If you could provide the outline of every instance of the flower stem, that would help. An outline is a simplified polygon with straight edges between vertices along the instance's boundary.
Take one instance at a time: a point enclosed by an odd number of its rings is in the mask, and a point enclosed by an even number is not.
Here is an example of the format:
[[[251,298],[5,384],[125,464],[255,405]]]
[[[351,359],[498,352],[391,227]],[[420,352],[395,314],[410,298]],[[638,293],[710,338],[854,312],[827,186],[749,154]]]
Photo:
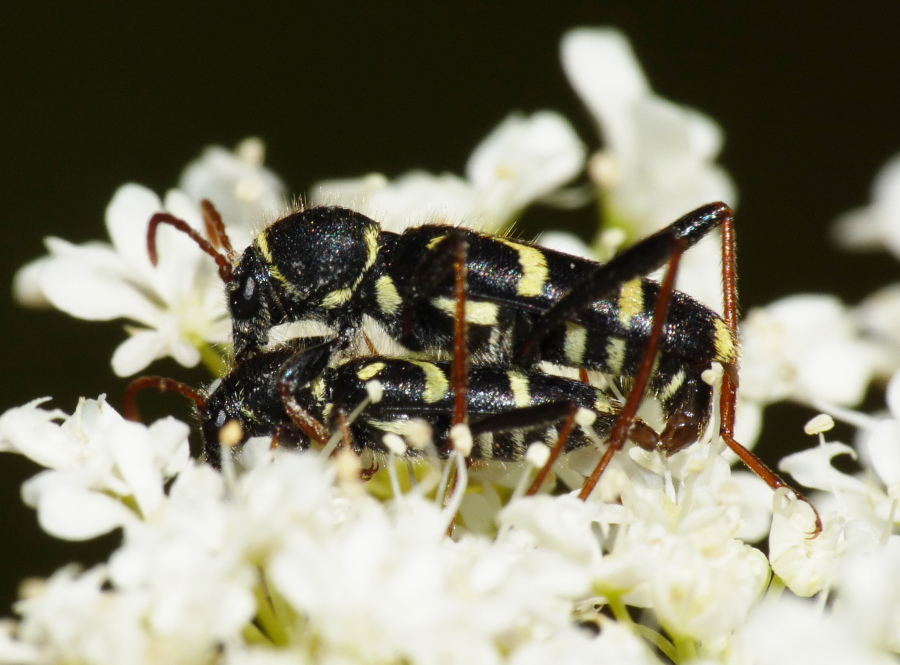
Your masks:
[[[217,347],[207,342],[201,342],[197,347],[201,356],[201,361],[210,371],[216,377],[221,377],[225,375],[229,368],[229,364],[226,359],[226,355],[219,351]]]

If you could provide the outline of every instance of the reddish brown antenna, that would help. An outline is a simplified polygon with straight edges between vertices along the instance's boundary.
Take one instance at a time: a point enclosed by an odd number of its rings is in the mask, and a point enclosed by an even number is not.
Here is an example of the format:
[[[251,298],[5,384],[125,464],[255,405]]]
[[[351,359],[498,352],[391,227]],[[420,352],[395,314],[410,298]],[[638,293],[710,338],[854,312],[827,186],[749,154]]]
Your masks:
[[[202,250],[214,259],[218,267],[221,279],[226,283],[231,282],[233,277],[232,268],[237,259],[237,255],[234,251],[220,215],[211,202],[203,199],[201,206],[207,233],[211,237],[212,242],[204,238],[185,221],[169,213],[162,212],[154,214],[149,221],[147,237],[148,253],[152,264],[156,266],[158,262],[158,255],[156,237],[158,227],[163,224],[171,226],[190,237]],[[217,246],[222,247],[223,252],[218,251]]]
[[[181,382],[169,378],[157,376],[144,376],[133,380],[126,389],[123,399],[123,413],[129,421],[142,422],[136,404],[137,395],[145,389],[154,388],[161,392],[176,392],[191,400],[202,414],[206,408],[206,399],[200,392]]]
[[[227,258],[232,265],[237,262],[237,255],[234,250],[224,225],[222,217],[211,201],[204,199],[200,203],[207,234],[212,244],[216,247],[221,247],[224,251]]]

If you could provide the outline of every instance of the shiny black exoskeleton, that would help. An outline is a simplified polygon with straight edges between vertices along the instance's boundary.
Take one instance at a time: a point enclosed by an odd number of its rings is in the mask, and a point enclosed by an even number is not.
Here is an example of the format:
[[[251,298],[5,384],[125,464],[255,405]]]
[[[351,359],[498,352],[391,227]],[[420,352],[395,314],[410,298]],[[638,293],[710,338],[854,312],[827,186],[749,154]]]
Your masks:
[[[266,228],[233,264],[227,287],[236,360],[240,365],[266,346],[273,325],[309,319],[327,323],[346,344],[359,333],[364,314],[372,318],[393,338],[415,351],[450,351],[454,340],[454,248],[464,245],[466,258],[466,315],[469,331],[468,353],[478,361],[529,368],[542,360],[565,366],[598,370],[625,381],[634,376],[643,357],[659,287],[657,283],[642,277],[665,263],[677,243],[692,245],[732,216],[728,206],[716,202],[693,211],[604,264],[556,252],[528,243],[451,226],[427,225],[411,228],[399,234],[382,230],[375,221],[359,213],[340,207],[315,207],[293,213]],[[696,439],[711,413],[712,389],[700,377],[712,362],[720,362],[733,374],[738,356],[735,339],[718,314],[677,290],[672,296],[661,340],[659,360],[648,390],[660,399],[668,422],[661,438],[665,451],[676,451]]]
[[[339,364],[336,368],[324,368],[334,349],[330,343],[301,348],[294,344],[259,353],[236,367],[208,392],[199,413],[208,461],[216,465],[220,462],[219,432],[232,419],[241,426],[243,441],[255,436],[271,436],[284,446],[306,448],[311,441],[292,415],[298,408],[321,424],[328,435],[340,429],[339,421],[368,399],[368,382],[377,381],[381,389],[381,400],[369,404],[349,426],[351,446],[359,453],[366,449],[386,453],[383,437],[391,433],[408,441],[420,436],[424,422],[439,455],[444,456],[452,422],[453,400],[449,364],[376,356],[355,358]],[[619,411],[603,392],[581,382],[536,371],[522,371],[499,365],[479,365],[471,368],[467,398],[470,428],[474,437],[473,458],[512,461],[523,459],[528,444],[538,441],[554,444],[560,422],[572,407],[588,409],[597,417],[591,428],[602,439],[608,434]],[[567,441],[565,450],[572,450],[588,444],[584,433],[576,428]]]

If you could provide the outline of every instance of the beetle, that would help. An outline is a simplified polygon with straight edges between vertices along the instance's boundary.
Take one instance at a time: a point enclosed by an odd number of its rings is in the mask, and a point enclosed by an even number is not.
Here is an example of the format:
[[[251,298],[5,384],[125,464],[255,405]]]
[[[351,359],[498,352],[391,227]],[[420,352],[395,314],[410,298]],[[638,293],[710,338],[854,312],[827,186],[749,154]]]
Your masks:
[[[221,220],[208,202],[204,208],[212,237],[222,245],[221,251],[181,220],[160,212],[149,221],[148,242],[151,259],[156,260],[155,235],[159,224],[169,224],[188,234],[216,260],[227,290],[236,362],[249,358],[267,344],[271,328],[282,323],[313,319],[330,326],[347,345],[359,333],[364,315],[371,317],[393,338],[414,352],[450,351],[454,337],[453,247],[466,244],[468,354],[479,359],[531,367],[539,361],[601,371],[613,377],[633,377],[638,369],[650,331],[659,284],[642,276],[666,263],[676,240],[690,246],[732,217],[731,210],[723,203],[705,205],[603,264],[512,239],[444,225],[427,224],[396,233],[385,231],[371,218],[346,208],[321,206],[295,211],[264,229],[240,256],[231,248]],[[698,438],[711,413],[712,390],[701,374],[717,361],[735,376],[738,350],[733,334],[719,314],[677,290],[671,296],[667,323],[662,331],[660,356],[648,390],[661,400],[668,421],[659,441],[672,454]]]
[[[133,381],[126,394],[126,416],[137,421],[136,393],[150,386],[187,395],[195,403],[207,460],[217,467],[221,462],[219,441],[223,428],[233,420],[240,425],[240,443],[257,436],[270,436],[281,446],[304,449],[315,443],[324,446],[345,420],[349,435],[348,444],[358,453],[368,450],[386,454],[385,435],[399,436],[406,442],[409,455],[421,455],[422,426],[439,457],[446,457],[450,449],[444,445],[452,428],[454,396],[450,363],[378,356],[352,357],[328,368],[336,342],[319,338],[305,338],[259,353],[241,363],[207,390],[197,391],[172,379],[146,376]],[[534,370],[527,371],[495,363],[471,367],[466,394],[469,425],[474,441],[471,458],[483,460],[522,461],[529,443],[542,441],[554,446],[562,423],[574,408],[590,412],[590,434],[578,428],[565,438],[564,453],[608,437],[621,407],[601,390],[579,381]],[[373,401],[370,396],[372,381],[379,383],[379,398]],[[348,417],[361,404],[367,405],[354,419]],[[653,429],[640,422],[649,437],[654,438]]]
[[[412,350],[433,353],[453,351],[457,402],[453,421],[464,421],[466,374],[461,356],[528,369],[543,361],[573,368],[599,370],[632,387],[610,434],[610,445],[581,492],[582,499],[589,495],[612,456],[629,438],[640,439],[645,430],[637,426],[636,411],[647,392],[659,398],[666,420],[655,447],[668,456],[695,442],[711,419],[713,391],[703,374],[718,362],[723,368],[720,435],[737,455],[773,489],[789,486],[734,438],[738,358],[736,269],[733,212],[721,201],[697,208],[603,264],[547,249],[531,243],[446,225],[427,224],[396,233],[383,230],[376,221],[344,207],[322,206],[297,210],[264,229],[239,257],[230,245],[222,222],[211,203],[203,203],[211,243],[169,213],[154,214],[148,229],[148,252],[155,263],[155,235],[159,224],[168,224],[188,234],[216,261],[228,295],[236,362],[244,362],[266,346],[272,326],[309,318],[330,325],[345,346],[359,335],[364,314],[379,323],[389,335]],[[679,256],[715,228],[722,228],[724,317],[673,287]],[[669,270],[662,286],[644,276],[668,262]],[[822,531],[817,515],[816,533]]]

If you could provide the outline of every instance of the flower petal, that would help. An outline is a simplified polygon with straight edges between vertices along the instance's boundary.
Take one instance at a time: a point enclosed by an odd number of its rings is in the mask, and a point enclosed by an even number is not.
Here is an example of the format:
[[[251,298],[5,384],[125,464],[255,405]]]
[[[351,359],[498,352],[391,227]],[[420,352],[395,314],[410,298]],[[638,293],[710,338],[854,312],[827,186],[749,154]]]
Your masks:
[[[839,519],[826,520],[823,532],[811,538],[815,523],[815,515],[810,505],[791,496],[789,490],[783,488],[776,491],[774,499],[773,520],[769,538],[769,557],[772,569],[797,596],[808,597],[823,589],[832,577],[835,565],[840,553],[843,522]]]
[[[870,206],[851,211],[840,218],[834,227],[834,235],[837,242],[850,249],[871,249],[883,246],[900,258],[900,156],[895,156],[883,167],[877,176],[872,191],[872,202]]]
[[[208,146],[200,156],[185,168],[179,181],[179,187],[195,202],[207,199],[213,202],[223,219],[229,226],[229,232],[235,231],[238,237],[232,238],[237,249],[249,242],[249,231],[267,217],[271,217],[285,208],[286,192],[284,184],[278,176],[263,166],[265,147],[261,139],[249,138],[241,142],[233,152],[219,146]]]
[[[41,277],[46,266],[52,259],[48,257],[43,257],[23,265],[15,274],[13,284],[13,296],[18,303],[28,307],[37,308],[46,308],[51,306],[41,287]]]
[[[58,485],[42,493],[37,506],[39,523],[46,532],[56,537],[68,540],[85,540],[93,538],[136,520],[135,515],[119,501],[100,492],[91,491],[75,486]]]
[[[44,398],[19,407],[11,408],[0,416],[0,452],[14,452],[24,455],[40,465],[49,468],[68,468],[73,462],[77,454],[71,445],[69,438],[62,433],[56,419],[65,418],[66,414],[58,410],[48,410],[41,408],[41,404],[50,398]]]
[[[616,30],[583,28],[568,32],[563,38],[561,54],[564,70],[571,84],[595,118],[602,119],[602,129],[606,142],[614,151],[633,155],[637,138],[632,131],[633,122],[629,115],[630,105],[649,93],[649,85],[626,37]]]
[[[884,419],[876,422],[868,432],[864,439],[865,455],[869,466],[878,475],[893,500],[900,499],[900,422],[893,419]]]
[[[57,308],[73,316],[89,320],[112,320],[118,318],[126,318],[151,326],[159,317],[158,307],[148,299],[143,291],[128,281],[122,280],[120,275],[110,273],[102,267],[74,258],[57,258],[46,263],[41,276],[41,286],[49,301]]]
[[[129,183],[118,188],[107,207],[105,215],[107,230],[117,253],[123,257],[125,263],[142,276],[146,276],[153,270],[147,250],[147,233],[149,221],[153,214],[162,211],[162,202],[154,192],[140,185]]]
[[[474,149],[465,172],[482,197],[481,205],[494,227],[503,224],[532,202],[553,192],[576,176],[583,168],[586,150],[569,123],[559,114],[545,110],[528,117],[514,113],[505,120]]]
[[[134,333],[117,347],[112,359],[112,366],[116,375],[123,377],[130,376],[146,368],[150,363],[164,355],[165,341],[161,334],[153,330],[141,330]]]
[[[130,490],[141,516],[145,518],[153,513],[163,501],[163,479],[161,471],[154,462],[154,441],[148,429],[142,424],[125,421],[119,421],[109,433],[111,453],[116,466]]]

